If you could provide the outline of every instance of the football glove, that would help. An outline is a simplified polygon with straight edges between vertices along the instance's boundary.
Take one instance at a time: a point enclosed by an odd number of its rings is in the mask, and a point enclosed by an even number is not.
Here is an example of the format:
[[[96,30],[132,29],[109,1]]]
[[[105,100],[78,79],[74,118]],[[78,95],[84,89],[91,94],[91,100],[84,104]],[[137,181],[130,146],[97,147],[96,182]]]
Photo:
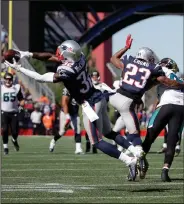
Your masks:
[[[19,71],[21,66],[21,65],[17,63],[15,59],[13,57],[13,63],[11,63],[6,60],[5,61],[4,63],[7,68],[10,67],[17,71]]]
[[[131,47],[131,46],[133,39],[131,38],[131,34],[130,34],[127,36],[126,43],[125,47],[128,49],[132,48]]]

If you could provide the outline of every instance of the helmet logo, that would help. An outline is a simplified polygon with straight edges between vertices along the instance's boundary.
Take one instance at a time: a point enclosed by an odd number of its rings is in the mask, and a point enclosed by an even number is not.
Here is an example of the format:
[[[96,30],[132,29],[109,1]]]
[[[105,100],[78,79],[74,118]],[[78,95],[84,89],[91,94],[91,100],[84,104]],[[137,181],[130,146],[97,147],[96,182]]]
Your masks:
[[[71,52],[73,51],[73,50],[70,46],[67,50]]]

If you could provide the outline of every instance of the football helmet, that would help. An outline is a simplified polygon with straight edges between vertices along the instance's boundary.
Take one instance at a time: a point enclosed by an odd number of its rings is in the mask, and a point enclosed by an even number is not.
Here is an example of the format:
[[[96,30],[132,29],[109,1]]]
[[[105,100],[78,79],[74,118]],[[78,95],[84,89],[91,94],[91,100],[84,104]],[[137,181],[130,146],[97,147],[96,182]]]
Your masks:
[[[76,62],[80,60],[82,52],[82,48],[81,47],[76,41],[72,40],[68,40],[64,41],[60,46],[59,45],[56,51],[56,56],[57,56],[59,60],[67,60],[72,62]]]
[[[100,80],[100,75],[98,71],[93,71],[91,74],[92,83],[95,85],[99,84]]]
[[[150,48],[146,47],[143,47],[139,49],[137,55],[136,53],[136,58],[139,59],[145,60],[146,62],[151,63],[155,63],[155,54]]]
[[[160,61],[158,64],[162,66],[164,66],[171,70],[175,73],[179,72],[179,69],[176,62],[170,58],[164,58],[161,60]]]
[[[11,87],[13,84],[13,75],[10,73],[6,72],[4,76],[4,83],[6,87]]]

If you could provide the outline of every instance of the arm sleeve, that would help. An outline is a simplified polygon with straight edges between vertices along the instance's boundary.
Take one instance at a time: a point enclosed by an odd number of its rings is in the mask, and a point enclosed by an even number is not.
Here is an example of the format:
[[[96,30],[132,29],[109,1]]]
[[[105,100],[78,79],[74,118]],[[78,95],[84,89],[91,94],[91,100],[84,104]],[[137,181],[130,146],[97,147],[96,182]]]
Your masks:
[[[56,73],[50,72],[46,73],[42,75],[34,71],[29,70],[22,67],[20,67],[19,71],[26,75],[26,76],[30,76],[28,77],[35,79],[36,81],[43,82],[53,82],[54,78],[54,74]]]

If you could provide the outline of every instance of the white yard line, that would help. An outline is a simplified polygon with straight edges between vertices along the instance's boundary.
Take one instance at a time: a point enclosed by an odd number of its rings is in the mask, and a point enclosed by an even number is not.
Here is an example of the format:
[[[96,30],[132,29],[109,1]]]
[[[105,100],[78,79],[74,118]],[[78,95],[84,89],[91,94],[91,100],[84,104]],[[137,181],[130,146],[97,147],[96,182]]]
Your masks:
[[[78,188],[82,189],[88,187],[86,188],[97,187],[110,187],[125,186],[150,186],[150,183],[131,183],[113,184],[105,184],[98,184],[84,185],[80,185],[76,184],[68,185],[57,183],[26,183],[28,184],[24,184],[6,185],[1,185],[2,190],[3,192],[3,188],[4,189],[13,188],[11,189],[20,188],[24,188],[22,189],[29,188],[33,188],[37,187],[42,188],[46,187],[47,188],[51,188],[51,186],[53,190],[54,186],[56,188]],[[161,182],[159,183],[152,183],[152,185],[157,186],[163,186],[180,185],[184,185],[184,183],[180,182],[172,183],[165,183]]]
[[[25,197],[26,198],[0,198],[3,200],[62,200],[62,199],[66,200],[87,199],[87,200],[94,199],[116,199],[114,200],[119,199],[130,199],[132,200],[131,194],[130,196],[121,196],[123,197],[115,196],[116,197],[109,196],[103,197],[105,196],[101,197],[80,197],[82,196],[78,197],[50,197],[34,198],[36,197],[32,198],[34,197],[29,198]],[[155,196],[137,196],[135,197],[139,199],[152,198],[156,199],[165,198],[179,198],[179,197],[183,198],[184,195],[168,195],[164,196],[162,195],[158,196],[154,195]]]

